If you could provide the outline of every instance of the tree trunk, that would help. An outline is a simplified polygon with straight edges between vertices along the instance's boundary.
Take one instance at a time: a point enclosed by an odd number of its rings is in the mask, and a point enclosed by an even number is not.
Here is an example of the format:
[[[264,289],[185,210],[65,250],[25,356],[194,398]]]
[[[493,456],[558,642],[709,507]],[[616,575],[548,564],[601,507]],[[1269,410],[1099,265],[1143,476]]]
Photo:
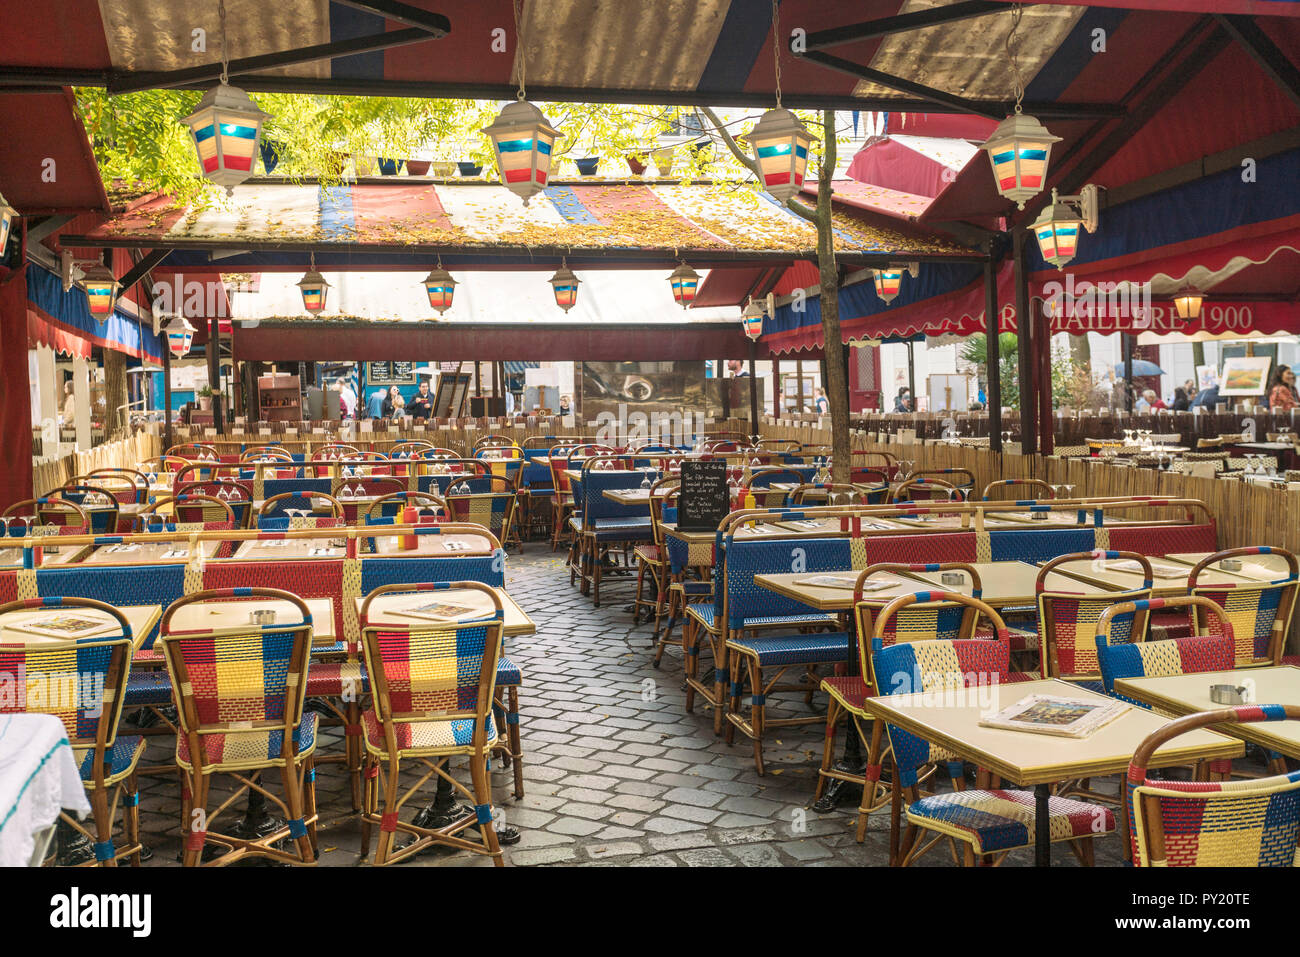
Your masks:
[[[110,441],[118,438],[126,433],[125,422],[130,410],[121,408],[129,402],[126,369],[126,355],[111,348],[104,348],[103,353],[103,363],[105,374],[105,440]]]
[[[1082,335],[1070,335],[1069,338],[1071,356],[1074,362],[1082,367],[1090,362],[1090,343],[1086,333]]]
[[[816,216],[821,313],[823,336],[823,352],[826,370],[826,392],[829,404],[833,441],[832,477],[835,483],[849,483],[851,471],[851,444],[847,369],[842,342],[838,308],[838,272],[835,260],[831,215],[831,186],[836,162],[835,115],[833,111],[823,111],[823,151],[819,174]]]

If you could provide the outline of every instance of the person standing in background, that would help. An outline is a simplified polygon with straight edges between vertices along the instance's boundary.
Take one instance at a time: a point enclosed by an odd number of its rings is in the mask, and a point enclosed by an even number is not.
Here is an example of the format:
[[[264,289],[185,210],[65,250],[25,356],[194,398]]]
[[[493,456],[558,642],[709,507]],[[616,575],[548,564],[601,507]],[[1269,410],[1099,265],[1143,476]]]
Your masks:
[[[401,392],[395,384],[389,388],[388,392],[383,401],[381,409],[381,418],[390,418],[402,413],[399,410],[398,400],[401,399]]]
[[[74,383],[70,378],[65,384],[65,397],[61,413],[64,423],[69,424],[73,422],[75,418],[76,403],[74,393]]]
[[[1268,396],[1269,407],[1271,411],[1289,411],[1300,407],[1300,400],[1297,396],[1296,387],[1296,376],[1289,366],[1279,365],[1271,381]]]
[[[819,388],[816,391],[815,405],[818,414],[824,415],[829,413],[829,403],[827,398],[823,389]]]
[[[566,395],[562,395],[559,400],[558,415],[561,416],[567,416],[572,414],[572,410],[570,404],[570,396]]]
[[[383,417],[384,411],[384,407],[387,397],[386,391],[382,389],[376,389],[369,397],[366,404],[366,418],[376,419]]]
[[[407,413],[418,419],[427,419],[432,417],[432,397],[430,393],[430,382],[428,378],[422,378],[417,393],[410,402]]]

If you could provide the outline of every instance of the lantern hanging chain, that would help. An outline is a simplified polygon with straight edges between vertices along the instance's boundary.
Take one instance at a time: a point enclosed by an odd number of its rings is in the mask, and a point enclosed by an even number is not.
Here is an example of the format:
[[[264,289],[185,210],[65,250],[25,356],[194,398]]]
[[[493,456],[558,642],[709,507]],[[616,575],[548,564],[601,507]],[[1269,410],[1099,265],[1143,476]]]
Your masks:
[[[1023,13],[1023,6],[1017,2],[1012,9],[1012,25],[1005,42],[1006,52],[1012,68],[1014,79],[1013,93],[1015,97],[1014,113],[1022,114],[1022,102],[1024,95],[1024,83],[1018,59],[1018,51],[1020,40],[1018,30]]]
[[[779,0],[772,0],[773,47],[776,108],[781,109],[781,77],[780,54],[779,5]]]
[[[221,58],[222,68],[220,76],[220,83],[228,86],[228,59],[229,61],[227,42],[227,15],[224,0],[218,0],[219,26],[221,49]]]
[[[515,63],[518,75],[519,85],[517,91],[517,100],[523,102],[526,98],[526,54],[522,23],[522,0],[513,0],[513,9],[516,32],[516,54]]]

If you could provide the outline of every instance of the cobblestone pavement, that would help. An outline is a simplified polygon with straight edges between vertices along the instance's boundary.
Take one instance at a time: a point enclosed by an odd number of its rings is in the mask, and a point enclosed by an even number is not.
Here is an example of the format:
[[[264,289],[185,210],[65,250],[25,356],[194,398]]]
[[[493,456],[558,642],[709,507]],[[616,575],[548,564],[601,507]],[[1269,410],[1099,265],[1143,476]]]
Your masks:
[[[606,580],[603,607],[597,609],[572,586],[561,556],[534,542],[507,560],[507,590],[537,624],[537,635],[506,639],[506,651],[522,668],[524,683],[520,697],[526,796],[518,801],[512,795],[512,772],[494,767],[494,798],[507,823],[521,829],[522,841],[505,851],[510,865],[721,865],[882,866],[887,863],[888,810],[873,813],[864,845],[853,838],[856,803],[823,817],[810,810],[822,748],[823,724],[778,729],[768,737],[766,775],[756,774],[749,740],[738,734],[734,746],[714,735],[709,713],[698,705],[694,714],[685,713],[680,645],[670,647],[659,670],[652,666],[650,625],[632,626],[629,585],[618,579]],[[351,811],[347,778],[340,764],[325,764],[316,772],[321,865],[359,865],[360,826]],[[151,866],[175,866],[178,847],[179,783],[171,774],[141,778],[142,839],[156,851]],[[488,857],[436,848],[401,866],[491,866]],[[171,738],[153,738],[145,762],[170,764]],[[1117,864],[1120,844],[1114,838],[1097,842],[1097,864]],[[323,733],[317,755],[341,752],[337,731]],[[937,847],[921,863],[951,866],[952,857]],[[1054,847],[1053,864],[1074,865],[1074,857],[1061,845]],[[783,714],[809,713],[801,697],[791,696]],[[1005,864],[1032,864],[1032,852],[1018,851]]]

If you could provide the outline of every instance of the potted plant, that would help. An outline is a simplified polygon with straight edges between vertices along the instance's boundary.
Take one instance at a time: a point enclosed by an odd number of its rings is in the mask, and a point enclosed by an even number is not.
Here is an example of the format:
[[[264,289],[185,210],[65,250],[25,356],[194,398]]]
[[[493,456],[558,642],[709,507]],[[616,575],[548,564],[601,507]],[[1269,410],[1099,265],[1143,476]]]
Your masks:
[[[409,175],[414,176],[426,176],[430,167],[430,161],[406,159],[406,167]]]
[[[599,160],[598,156],[593,157],[577,158],[573,160],[578,169],[580,175],[586,177],[594,176],[597,171]]]
[[[457,161],[457,166],[459,173],[462,177],[478,177],[482,172],[482,165],[472,160]]]
[[[400,159],[384,158],[382,157],[378,159],[378,163],[381,175],[386,176],[394,176],[399,173],[405,160]]]
[[[659,148],[653,151],[652,156],[660,176],[667,177],[671,174],[674,160],[673,149],[671,146]]]
[[[438,178],[449,179],[456,173],[457,166],[454,162],[433,162],[433,175]]]
[[[647,155],[643,153],[629,153],[625,155],[625,159],[629,168],[634,175],[642,175],[645,171],[647,167]]]
[[[213,400],[213,391],[209,386],[205,386],[197,391],[198,404],[201,411],[211,411]]]

